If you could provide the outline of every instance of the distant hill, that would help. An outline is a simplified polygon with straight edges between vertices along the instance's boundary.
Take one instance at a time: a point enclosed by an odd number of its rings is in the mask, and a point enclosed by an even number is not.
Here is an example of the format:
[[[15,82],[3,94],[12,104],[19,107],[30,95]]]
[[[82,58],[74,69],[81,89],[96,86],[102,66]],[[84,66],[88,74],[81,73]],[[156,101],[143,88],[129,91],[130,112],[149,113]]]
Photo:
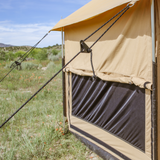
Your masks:
[[[3,52],[14,52],[14,53],[20,50],[22,51],[26,51],[25,52],[31,49],[33,47],[29,46],[25,45],[27,46],[15,46],[6,44],[0,43],[0,55],[2,51]],[[56,45],[40,48],[38,49],[43,49],[50,50],[54,49],[61,50],[61,45],[57,44]],[[36,48],[38,48],[37,46]]]
[[[0,47],[11,47],[12,45],[0,43]]]

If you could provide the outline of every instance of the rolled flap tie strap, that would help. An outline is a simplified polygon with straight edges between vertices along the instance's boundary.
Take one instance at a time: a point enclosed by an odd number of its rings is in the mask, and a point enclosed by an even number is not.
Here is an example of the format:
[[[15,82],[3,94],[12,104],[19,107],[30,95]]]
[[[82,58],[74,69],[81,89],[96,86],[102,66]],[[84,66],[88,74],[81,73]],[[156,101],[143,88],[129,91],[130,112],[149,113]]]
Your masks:
[[[144,88],[147,89],[148,89],[147,84],[150,84],[150,82],[145,82],[144,84]]]

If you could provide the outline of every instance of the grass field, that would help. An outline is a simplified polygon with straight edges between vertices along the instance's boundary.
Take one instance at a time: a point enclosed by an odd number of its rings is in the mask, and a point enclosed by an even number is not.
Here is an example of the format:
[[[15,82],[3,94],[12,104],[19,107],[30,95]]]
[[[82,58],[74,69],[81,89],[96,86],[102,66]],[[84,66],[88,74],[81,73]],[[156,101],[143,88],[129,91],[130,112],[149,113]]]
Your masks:
[[[0,130],[0,160],[26,160],[30,159],[37,160],[58,160],[56,159],[65,160],[77,160],[100,159],[88,149],[80,142],[69,132],[66,135],[63,131],[62,96],[62,85],[61,74],[60,74],[51,82],[37,95],[4,126]],[[0,125],[13,113],[24,103],[46,82],[61,68],[61,60],[56,61],[54,67],[49,67],[45,70],[40,69],[28,70],[15,70],[0,83]],[[0,80],[10,69],[4,68],[10,62],[6,62],[0,61]],[[50,60],[41,61],[42,67],[46,67]],[[32,61],[32,63],[39,64],[39,61]],[[66,127],[67,129],[67,122]]]

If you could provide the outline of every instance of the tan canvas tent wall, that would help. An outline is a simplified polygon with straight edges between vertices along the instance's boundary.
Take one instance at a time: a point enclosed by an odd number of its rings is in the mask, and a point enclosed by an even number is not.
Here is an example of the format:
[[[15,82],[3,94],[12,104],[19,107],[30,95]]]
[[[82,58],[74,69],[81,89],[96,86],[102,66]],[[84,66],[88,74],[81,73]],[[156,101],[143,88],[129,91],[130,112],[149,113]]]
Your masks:
[[[153,70],[152,53],[153,43],[151,23],[151,10],[152,0],[141,0],[137,1],[127,0],[93,0],[66,18],[59,21],[55,27],[50,31],[58,31],[63,30],[65,35],[65,64],[80,51],[80,40],[84,39],[120,11],[128,4],[132,6],[100,40],[92,47],[93,57],[93,65],[97,79],[93,81],[90,79],[93,75],[89,53],[81,53],[65,68],[66,100],[66,111],[69,122],[69,127],[70,131],[81,139],[82,141],[105,159],[109,158],[118,159],[127,159],[144,160],[156,159],[157,153],[157,148],[160,143],[156,136],[154,120],[158,118],[152,114],[153,93],[152,89],[155,85],[153,79]],[[158,69],[159,71],[159,55],[160,51],[159,44],[159,36],[160,14],[159,10],[160,6],[160,2],[157,0],[155,2],[156,49],[155,55],[157,59]],[[90,47],[102,33],[110,26],[112,22],[110,22],[85,42]],[[158,136],[160,132],[160,128],[158,128]],[[158,79],[158,87],[159,85],[159,77]]]
[[[150,19],[150,9],[147,8],[151,7],[146,3],[142,3],[142,7],[146,9],[140,13],[139,8],[134,7],[123,17],[121,19],[113,28],[112,31],[108,32],[94,48],[93,52],[100,52],[101,59],[98,54],[94,54],[93,59],[94,64],[96,73],[97,76],[104,80],[118,81],[123,82],[129,83],[133,83],[143,88],[144,83],[147,81],[152,83],[152,57],[151,59],[152,45]],[[127,4],[124,4],[115,9],[109,10],[108,13],[103,13],[99,16],[95,16],[85,21],[80,22],[72,25],[73,26],[65,26],[65,37],[66,63],[79,51],[79,43],[80,39],[84,39],[89,33],[91,33],[101,25],[108,19],[112,17],[108,14],[113,15],[122,9]],[[66,68],[75,73],[83,75],[91,75],[92,71],[89,58],[91,56],[82,54]],[[87,41],[87,45],[91,45],[98,36],[105,30],[103,29],[95,36]],[[69,18],[68,23],[64,21],[64,25],[71,23]],[[115,63],[110,63],[114,59]],[[127,63],[125,68],[123,67],[125,63]],[[134,54],[134,57],[129,56]],[[117,54],[116,57],[113,55]],[[105,53],[107,49],[107,54]],[[135,66],[135,62],[137,65]],[[134,10],[137,9],[137,11]],[[141,33],[141,35],[138,34]],[[138,50],[138,52],[135,51]]]

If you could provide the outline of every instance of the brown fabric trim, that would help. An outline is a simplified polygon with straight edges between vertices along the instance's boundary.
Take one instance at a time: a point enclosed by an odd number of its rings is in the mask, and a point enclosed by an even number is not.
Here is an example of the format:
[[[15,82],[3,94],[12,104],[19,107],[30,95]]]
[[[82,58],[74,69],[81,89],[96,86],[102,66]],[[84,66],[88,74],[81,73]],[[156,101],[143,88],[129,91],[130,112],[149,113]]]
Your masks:
[[[80,129],[86,132],[86,133],[90,134],[103,142],[109,145],[123,154],[133,160],[151,160],[151,158],[143,152],[142,152],[138,149],[131,145],[127,143],[121,139],[97,127],[82,120],[75,117],[71,116],[71,125],[75,126]],[[107,148],[99,144],[93,140],[80,133],[76,131],[77,135],[78,134],[86,138],[93,143],[94,143],[102,148],[111,154],[114,154],[117,158],[116,154],[115,154]],[[72,128],[69,129],[73,132],[76,132]]]
[[[85,138],[73,132],[71,132],[73,135],[83,143],[90,149],[98,155],[105,160],[112,160],[110,159],[115,160],[119,160],[119,159],[107,152],[95,144],[91,142]]]
[[[96,145],[102,149],[115,157],[119,160],[124,160],[124,159],[120,157],[108,149],[103,146],[102,146],[96,142],[91,139],[90,139],[86,137],[80,133],[71,128],[70,129],[71,132],[81,136],[82,137],[86,139],[90,142],[91,142]]]
[[[115,149],[104,142],[98,139],[90,134],[89,134],[86,132],[72,125],[71,124],[71,128],[84,135],[89,138],[93,140],[99,144],[105,147],[106,148],[107,148],[122,158],[126,160],[132,160],[126,156]]]

